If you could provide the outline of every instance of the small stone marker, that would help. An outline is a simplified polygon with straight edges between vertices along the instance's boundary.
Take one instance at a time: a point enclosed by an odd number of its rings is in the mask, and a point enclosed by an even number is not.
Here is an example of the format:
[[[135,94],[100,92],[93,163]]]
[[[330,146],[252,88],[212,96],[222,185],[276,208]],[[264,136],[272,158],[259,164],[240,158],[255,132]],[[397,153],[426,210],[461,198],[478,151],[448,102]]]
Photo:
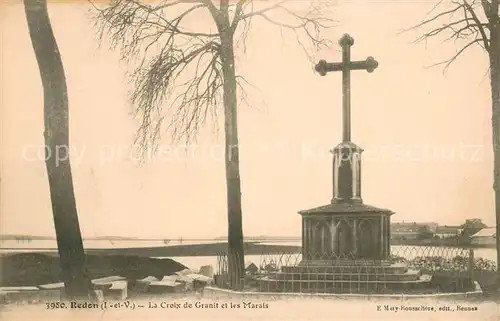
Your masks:
[[[102,303],[104,300],[104,295],[102,290],[93,290],[92,293],[93,298],[92,298],[95,303]]]
[[[160,281],[154,281],[149,284],[148,292],[151,293],[157,294],[166,293],[181,292],[184,286],[182,283],[168,280],[164,281]]]
[[[159,279],[153,276],[149,276],[139,280],[136,280],[133,284],[131,291],[142,293],[148,292],[148,289],[151,282],[155,281],[159,281]]]
[[[121,281],[116,281],[112,283],[110,288],[109,289],[105,291],[106,296],[108,296],[112,299],[120,300],[124,300],[126,299],[128,295],[127,291],[128,287],[128,283],[124,280],[119,280]]]
[[[199,274],[212,278],[213,278],[214,273],[214,269],[213,266],[209,265],[205,265],[205,266],[200,267]]]
[[[250,274],[255,274],[257,273],[259,269],[255,263],[251,262],[246,266],[245,271]]]
[[[273,272],[278,271],[278,269],[274,263],[270,263],[268,264],[264,267],[265,272],[266,271],[269,272]]]

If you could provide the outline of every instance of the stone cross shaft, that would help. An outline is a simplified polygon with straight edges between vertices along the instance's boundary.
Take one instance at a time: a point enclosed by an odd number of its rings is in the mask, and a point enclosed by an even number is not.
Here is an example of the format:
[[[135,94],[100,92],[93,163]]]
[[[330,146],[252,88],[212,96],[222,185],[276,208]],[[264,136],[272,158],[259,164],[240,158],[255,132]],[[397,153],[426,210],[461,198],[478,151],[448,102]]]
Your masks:
[[[321,76],[325,76],[329,72],[338,71],[342,71],[343,109],[343,141],[348,143],[351,139],[350,100],[350,70],[365,70],[371,73],[378,67],[378,62],[371,56],[363,61],[351,61],[350,54],[350,48],[354,43],[354,39],[347,34],[344,34],[342,38],[339,40],[339,44],[342,48],[342,62],[338,63],[329,63],[324,60],[320,60],[315,69]]]

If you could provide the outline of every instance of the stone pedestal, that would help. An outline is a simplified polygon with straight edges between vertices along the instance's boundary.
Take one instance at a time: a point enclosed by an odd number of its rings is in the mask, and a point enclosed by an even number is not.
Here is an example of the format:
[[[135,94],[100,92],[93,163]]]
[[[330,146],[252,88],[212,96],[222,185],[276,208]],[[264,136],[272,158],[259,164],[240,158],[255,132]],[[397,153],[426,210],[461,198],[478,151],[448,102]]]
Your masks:
[[[329,261],[345,260],[358,261],[383,261],[388,259],[390,255],[390,216],[395,213],[391,211],[364,204],[361,195],[361,155],[363,151],[359,146],[348,140],[339,144],[332,150],[333,156],[333,166],[332,170],[333,182],[333,196],[330,204],[299,212],[302,216],[302,252],[304,264],[320,264]]]
[[[323,261],[339,261],[351,260],[358,261],[386,261],[390,255],[390,217],[393,213],[392,211],[378,208],[360,203],[337,202],[328,205],[299,212],[302,216],[302,253],[304,264],[319,264]]]

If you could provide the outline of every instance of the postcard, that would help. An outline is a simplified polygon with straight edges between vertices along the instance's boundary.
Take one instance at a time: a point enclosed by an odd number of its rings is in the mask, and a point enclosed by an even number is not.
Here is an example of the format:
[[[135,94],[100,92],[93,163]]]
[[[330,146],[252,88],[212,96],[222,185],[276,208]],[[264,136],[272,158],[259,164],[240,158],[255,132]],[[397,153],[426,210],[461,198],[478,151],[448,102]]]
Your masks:
[[[345,1],[339,0],[170,0],[158,1],[120,0],[8,0],[0,5],[1,36],[0,99],[1,142],[0,181],[0,312],[6,320],[146,320],[402,320],[500,320],[499,228],[500,210],[500,21],[498,0]]]

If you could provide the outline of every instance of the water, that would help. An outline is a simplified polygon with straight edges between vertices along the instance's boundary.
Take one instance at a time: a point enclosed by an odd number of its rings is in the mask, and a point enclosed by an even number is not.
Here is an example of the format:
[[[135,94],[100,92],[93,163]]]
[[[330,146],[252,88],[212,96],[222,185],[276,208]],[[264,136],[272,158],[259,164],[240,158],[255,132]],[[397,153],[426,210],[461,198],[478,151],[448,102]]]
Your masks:
[[[153,247],[161,247],[177,245],[208,243],[215,243],[222,242],[224,241],[210,240],[203,241],[197,240],[171,240],[166,244],[160,240],[84,240],[84,249],[109,249],[130,248]],[[0,252],[6,252],[13,251],[17,252],[22,251],[31,251],[35,250],[42,251],[55,251],[57,248],[57,244],[55,240],[36,240],[28,241],[6,240],[0,240]]]
[[[163,241],[157,240],[84,240],[84,246],[86,249],[129,248],[152,247],[161,247],[177,245],[181,245],[224,242],[225,241],[209,240],[202,241],[198,240],[173,240],[166,244]],[[11,252],[56,251],[57,246],[55,240],[34,240],[30,242],[24,241],[0,240],[0,253]],[[456,256],[460,251],[460,249],[454,248],[437,248],[413,246],[391,246],[391,253],[410,259],[416,256],[420,256],[424,253],[433,253],[433,255],[441,256],[445,255]],[[177,261],[183,264],[193,270],[197,270],[204,265],[208,265],[217,266],[217,257],[213,256],[190,256],[188,257],[172,257]],[[482,248],[473,250],[476,258],[484,258],[496,262],[496,249],[492,248]],[[261,264],[263,260],[269,260],[272,256],[276,257],[280,255],[271,255],[267,258],[260,255],[247,255],[245,258],[246,263],[252,262],[257,265]],[[300,246],[301,242],[263,242],[262,245],[285,245]],[[299,254],[293,258],[300,261]]]

